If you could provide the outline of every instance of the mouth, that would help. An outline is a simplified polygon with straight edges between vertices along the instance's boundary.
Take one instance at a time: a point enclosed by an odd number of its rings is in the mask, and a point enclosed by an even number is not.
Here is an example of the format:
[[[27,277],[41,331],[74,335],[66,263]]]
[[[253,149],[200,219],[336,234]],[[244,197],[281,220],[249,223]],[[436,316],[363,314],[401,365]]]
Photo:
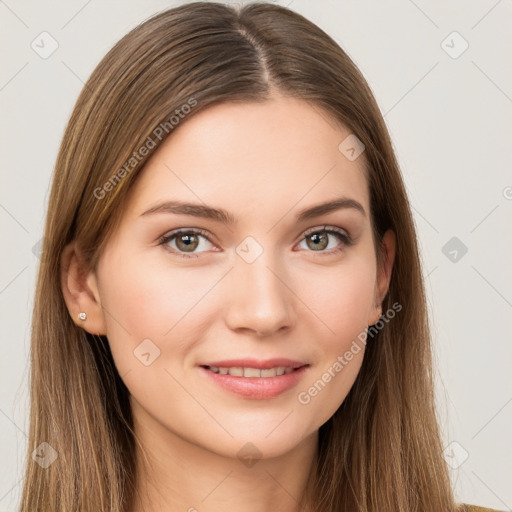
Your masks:
[[[226,391],[236,394],[244,398],[261,400],[273,398],[295,387],[303,377],[310,365],[300,362],[287,359],[276,359],[264,361],[257,361],[253,359],[218,361],[199,365],[203,374],[213,383]]]
[[[282,366],[265,369],[262,369],[250,367],[243,367],[239,366],[235,367],[222,367],[202,365],[202,367],[214,373],[224,375],[229,375],[237,377],[254,378],[268,378],[277,377],[285,374],[289,374],[300,369],[305,365],[298,367],[288,367]]]

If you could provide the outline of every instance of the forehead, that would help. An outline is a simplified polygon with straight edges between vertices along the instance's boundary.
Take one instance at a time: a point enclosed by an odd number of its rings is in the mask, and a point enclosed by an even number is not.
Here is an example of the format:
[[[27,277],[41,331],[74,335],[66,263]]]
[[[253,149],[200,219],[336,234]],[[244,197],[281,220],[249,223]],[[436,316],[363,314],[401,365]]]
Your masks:
[[[314,204],[343,196],[357,200],[369,211],[367,184],[364,169],[364,153],[354,160],[349,159],[339,146],[351,135],[349,130],[335,122],[321,109],[306,102],[288,97],[276,96],[264,102],[224,103],[209,107],[181,121],[148,162],[135,184],[129,211],[138,214],[157,202],[172,199],[197,202],[219,206],[233,212],[236,216],[253,214],[260,218],[266,213],[273,219],[281,212]]]

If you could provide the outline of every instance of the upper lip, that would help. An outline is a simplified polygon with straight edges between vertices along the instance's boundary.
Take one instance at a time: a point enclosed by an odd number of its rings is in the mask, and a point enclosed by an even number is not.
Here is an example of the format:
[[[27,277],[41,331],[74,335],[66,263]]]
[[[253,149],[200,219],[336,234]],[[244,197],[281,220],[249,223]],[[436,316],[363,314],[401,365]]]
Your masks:
[[[300,361],[283,358],[274,358],[266,360],[246,359],[238,359],[214,361],[203,363],[199,366],[222,367],[240,367],[262,369],[268,369],[276,367],[286,367],[299,368],[308,364]]]

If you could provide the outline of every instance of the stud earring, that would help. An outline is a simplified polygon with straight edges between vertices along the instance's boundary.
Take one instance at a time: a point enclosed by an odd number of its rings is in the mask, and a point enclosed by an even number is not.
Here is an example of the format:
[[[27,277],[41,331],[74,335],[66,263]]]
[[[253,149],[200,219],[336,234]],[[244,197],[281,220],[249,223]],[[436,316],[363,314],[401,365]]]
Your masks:
[[[85,321],[87,317],[86,313],[85,312],[81,312],[78,314],[78,318],[83,321]]]

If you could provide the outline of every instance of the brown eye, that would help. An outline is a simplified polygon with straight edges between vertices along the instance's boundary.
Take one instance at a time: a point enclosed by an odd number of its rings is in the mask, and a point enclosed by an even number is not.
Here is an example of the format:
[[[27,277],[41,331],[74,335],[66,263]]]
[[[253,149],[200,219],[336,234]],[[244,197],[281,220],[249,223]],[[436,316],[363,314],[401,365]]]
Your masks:
[[[329,241],[328,236],[326,233],[315,233],[306,237],[307,242],[309,239],[312,243],[311,244],[307,243],[309,247],[315,250],[321,250],[327,247]]]
[[[346,247],[352,244],[352,239],[348,233],[338,228],[325,226],[323,229],[312,229],[305,233],[303,240],[307,243],[307,248],[314,252],[324,255],[329,255],[341,251]],[[342,243],[331,245],[330,250],[324,250],[329,248],[330,240],[337,238]]]
[[[211,244],[206,232],[202,230],[196,230],[192,229],[186,230],[182,229],[166,235],[160,239],[160,245],[163,245],[173,254],[187,258],[188,257],[199,257],[199,253],[207,251],[201,251],[195,252],[198,247],[205,244],[201,244],[202,238]],[[175,247],[171,246],[174,242]]]
[[[185,252],[193,252],[197,247],[199,243],[197,235],[193,234],[180,234],[176,236],[176,244],[179,249]]]

